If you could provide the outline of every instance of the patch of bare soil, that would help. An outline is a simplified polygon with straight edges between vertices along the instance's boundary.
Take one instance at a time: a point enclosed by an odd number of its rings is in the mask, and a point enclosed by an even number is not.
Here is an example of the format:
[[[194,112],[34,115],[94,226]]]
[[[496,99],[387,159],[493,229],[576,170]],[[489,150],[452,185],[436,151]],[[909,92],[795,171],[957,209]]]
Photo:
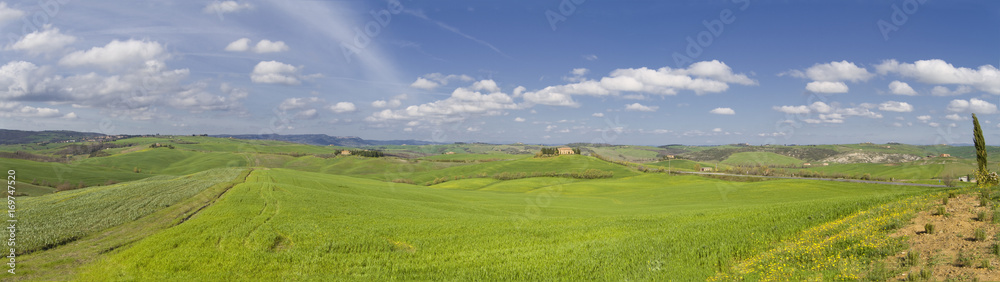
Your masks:
[[[891,235],[895,237],[908,236],[910,246],[908,250],[889,258],[888,263],[898,265],[905,271],[895,279],[900,281],[945,280],[963,280],[1000,281],[1000,257],[991,253],[992,245],[998,242],[997,234],[999,226],[991,223],[993,211],[990,206],[981,206],[978,194],[964,194],[948,199],[947,205],[942,204],[944,199],[939,199],[939,204],[926,211],[922,211],[906,226],[901,228]],[[927,224],[933,224],[933,232],[926,232]],[[976,238],[977,229],[984,233],[985,237]],[[944,207],[945,214],[940,215],[939,207]],[[986,215],[983,219],[978,218],[980,211]],[[920,254],[918,258],[909,252]]]

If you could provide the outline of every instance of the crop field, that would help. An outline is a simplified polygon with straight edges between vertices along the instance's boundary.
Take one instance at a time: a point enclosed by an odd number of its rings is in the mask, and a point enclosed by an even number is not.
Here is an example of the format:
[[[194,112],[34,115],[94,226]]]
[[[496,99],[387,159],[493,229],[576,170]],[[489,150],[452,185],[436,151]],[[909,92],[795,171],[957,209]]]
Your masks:
[[[95,183],[118,176],[123,183],[51,193],[43,187],[26,186],[33,196],[21,198],[22,236],[19,252],[26,280],[242,280],[253,279],[276,280],[550,280],[742,280],[863,279],[869,265],[900,250],[902,241],[884,235],[910,217],[928,195],[946,190],[936,188],[786,179],[746,182],[648,172],[583,155],[541,156],[487,152],[485,144],[464,145],[486,153],[433,154],[417,158],[333,156],[330,148],[263,141],[245,141],[202,137],[149,138],[143,142],[175,142],[175,149],[153,148],[142,142],[128,148],[106,149],[108,157],[85,157],[69,163],[43,163],[24,160],[0,159],[5,165],[22,168],[22,178],[55,166],[66,166],[65,175]],[[813,168],[846,173],[865,171],[889,175],[920,177],[967,170],[974,164],[967,159],[945,158],[896,165],[850,164]],[[799,160],[769,152],[739,152],[728,159],[775,165]],[[669,162],[678,171],[716,164],[678,159]],[[657,153],[649,147],[618,149]],[[667,167],[666,160],[644,166]],[[239,146],[275,148],[247,150]]]
[[[789,166],[800,165],[805,162],[798,159],[769,152],[742,152],[733,154],[720,163],[730,165],[759,165],[763,166],[772,165]]]

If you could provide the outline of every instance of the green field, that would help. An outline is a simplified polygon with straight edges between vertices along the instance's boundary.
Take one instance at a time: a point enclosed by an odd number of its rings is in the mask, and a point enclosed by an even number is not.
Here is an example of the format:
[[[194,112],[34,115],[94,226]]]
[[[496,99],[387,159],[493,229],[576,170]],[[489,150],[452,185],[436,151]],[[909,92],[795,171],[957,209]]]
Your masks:
[[[720,163],[730,165],[757,166],[767,166],[771,165],[786,166],[791,166],[802,165],[804,162],[798,159],[769,152],[742,152],[733,154]]]
[[[123,183],[52,193],[46,187],[22,186],[32,197],[19,197],[22,241],[18,241],[20,280],[620,280],[731,280],[750,268],[750,279],[800,280],[812,277],[853,277],[859,273],[848,265],[867,264],[899,251],[899,241],[879,239],[917,208],[914,199],[944,190],[932,188],[804,180],[728,181],[697,176],[648,172],[582,155],[547,157],[500,152],[528,145],[469,144],[385,147],[385,151],[406,150],[415,158],[334,156],[335,148],[264,141],[185,137],[130,138],[132,147],[107,149],[108,157],[80,157],[67,164],[0,159],[5,166],[18,169],[18,178],[49,177],[49,171],[63,171],[62,177],[97,184],[112,178]],[[961,172],[973,166],[971,160],[942,158],[933,163],[832,165],[816,169],[845,173],[867,171],[890,175],[924,177],[948,171]],[[801,270],[774,270],[770,263],[794,260],[801,253],[787,248],[790,240],[815,242],[823,251],[810,251],[811,260],[838,261],[824,264],[797,261]],[[790,164],[799,160],[770,152],[740,152],[730,155],[727,163]],[[652,147],[599,147],[636,156],[658,154]],[[690,170],[715,163],[676,159],[669,163],[676,170]],[[144,142],[175,144],[175,149],[151,148]],[[469,149],[457,154],[420,153],[460,148]],[[641,165],[666,168],[667,161]],[[585,173],[600,173],[602,178],[584,178]]]
[[[433,189],[339,176],[275,169],[253,172],[246,183],[235,186],[219,201],[188,222],[149,237],[81,269],[80,280],[244,279],[284,280],[291,279],[460,279],[541,279],[557,277],[564,279],[668,279],[703,280],[715,274],[714,263],[750,257],[799,231],[905,195],[920,193],[919,189],[856,184],[779,181],[734,184],[688,176],[643,175],[629,178],[558,184],[526,192],[505,192]]]

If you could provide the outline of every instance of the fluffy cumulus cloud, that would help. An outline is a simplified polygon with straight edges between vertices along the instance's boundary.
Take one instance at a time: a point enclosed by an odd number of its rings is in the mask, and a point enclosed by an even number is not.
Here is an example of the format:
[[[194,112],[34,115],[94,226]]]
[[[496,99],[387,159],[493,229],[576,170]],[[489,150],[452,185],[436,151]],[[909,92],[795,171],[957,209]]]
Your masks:
[[[723,108],[719,107],[721,108],[716,108],[710,111],[710,113],[714,114],[723,115],[735,115],[735,111],[733,109],[726,107],[727,108]]]
[[[890,93],[900,95],[905,95],[912,96],[917,95],[917,92],[907,83],[896,80],[890,83],[888,87],[889,87]]]
[[[525,92],[523,96],[526,102],[534,104],[562,106],[580,106],[572,99],[573,95],[601,96],[616,95],[623,93],[635,93],[661,95],[676,95],[680,91],[686,90],[699,94],[722,92],[728,90],[730,83],[745,85],[757,85],[757,81],[750,79],[747,75],[734,73],[730,67],[722,62],[715,60],[694,63],[687,68],[674,69],[667,66],[659,69],[639,68],[616,69],[607,76],[595,80],[585,79],[580,79],[574,83],[546,87],[536,91]]]
[[[46,25],[42,30],[37,30],[26,35],[18,41],[5,47],[6,50],[14,50],[26,52],[30,55],[49,54],[54,54],[64,50],[66,46],[75,42],[76,38],[69,35],[62,34],[58,28],[54,28],[50,25]]]
[[[248,3],[240,3],[236,1],[214,1],[208,4],[203,10],[204,13],[213,14],[221,14],[238,12],[251,9],[255,6]]]
[[[516,122],[523,122],[527,121],[525,119],[520,117],[517,117],[513,120]]]
[[[606,115],[603,113],[593,113],[592,116],[595,117],[603,117]]]
[[[816,81],[849,81],[854,82],[865,81],[875,76],[864,68],[858,67],[855,63],[844,60],[839,62],[833,62],[822,64],[817,64],[805,70],[793,70],[786,73],[794,77],[807,78]]]
[[[830,104],[818,101],[809,105],[787,106],[777,106],[773,107],[774,110],[788,114],[803,116],[803,121],[807,123],[844,123],[845,117],[883,118],[882,114],[870,110],[879,105],[868,104],[864,104],[854,107],[843,107],[836,103]]]
[[[649,106],[643,105],[639,103],[635,103],[631,104],[627,104],[624,109],[627,111],[636,111],[649,112],[653,112],[655,111],[660,107],[656,106]]]
[[[878,109],[883,111],[902,112],[913,112],[913,106],[906,102],[888,101],[879,105]]]
[[[996,105],[980,99],[973,98],[969,100],[964,100],[960,99],[952,100],[947,106],[947,110],[953,112],[969,113],[988,114],[994,114],[998,112],[998,109]]]
[[[9,7],[6,2],[0,2],[0,24],[18,19],[24,16],[25,12],[21,10],[16,9]]]
[[[261,40],[255,45],[251,46],[251,40],[248,38],[241,38],[228,44],[223,50],[233,52],[238,52],[251,51],[257,53],[267,53],[288,51],[289,47],[282,41],[272,41],[265,39]]]
[[[806,90],[813,92],[820,93],[844,93],[848,92],[849,88],[844,82],[834,81],[815,81],[807,83]]]
[[[135,67],[142,67],[145,63],[155,60],[161,60],[166,57],[165,48],[157,42],[131,39],[133,40],[122,41],[114,40],[102,47],[94,47],[89,50],[72,52],[64,57],[59,61],[60,65],[75,67],[76,66],[94,66],[110,70],[117,70]]]
[[[405,121],[419,120],[437,124],[445,122],[459,121],[474,116],[493,116],[502,114],[507,110],[522,109],[509,94],[503,93],[493,80],[480,80],[467,87],[460,87],[455,89],[449,98],[428,103],[410,106],[397,110],[386,109],[375,113],[368,117],[365,121],[374,122]]]
[[[329,109],[330,110],[335,113],[344,113],[353,112],[357,110],[356,106],[353,103],[349,102],[339,102],[335,104],[330,106]]]
[[[949,84],[972,87],[982,91],[994,94],[1000,94],[1000,71],[995,66],[989,65],[984,65],[975,69],[962,67],[956,67],[951,64],[939,59],[934,59],[930,60],[921,60],[911,63],[899,62],[895,60],[887,60],[875,66],[876,71],[880,74],[884,75],[889,74],[896,74],[908,78],[912,78],[924,83],[933,84]],[[938,93],[945,93],[943,90]]]
[[[451,82],[458,81],[465,82],[472,81],[473,78],[467,75],[445,75],[438,73],[431,73],[417,78],[409,87],[427,90],[432,90],[440,86],[446,85]]]
[[[864,68],[857,66],[855,63],[844,60],[839,62],[833,62],[821,64],[816,64],[805,70],[792,70],[779,75],[789,75],[793,77],[812,79],[813,81],[808,83],[806,88],[808,91],[820,93],[846,93],[848,88],[844,81],[857,82],[862,81],[866,81],[875,75]]]
[[[257,83],[281,84],[292,85],[297,85],[301,83],[298,73],[299,69],[294,66],[276,61],[261,61],[255,66],[251,75],[251,81]]]

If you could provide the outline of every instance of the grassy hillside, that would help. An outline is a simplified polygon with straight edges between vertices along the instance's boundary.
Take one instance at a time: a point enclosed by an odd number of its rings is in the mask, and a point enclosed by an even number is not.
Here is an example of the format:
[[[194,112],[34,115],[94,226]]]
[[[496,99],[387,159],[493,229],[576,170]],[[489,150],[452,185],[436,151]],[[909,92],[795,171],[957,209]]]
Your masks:
[[[28,253],[60,245],[86,236],[94,232],[130,222],[186,199],[215,184],[231,181],[238,176],[242,169],[216,169],[192,175],[180,177],[159,176],[143,180],[108,186],[94,187],[57,193],[38,197],[23,198],[19,204],[18,217],[20,221],[28,223],[18,230],[19,240],[17,244],[19,253]]]
[[[555,278],[578,280],[705,280],[728,262],[748,258],[765,251],[798,232],[902,196],[921,192],[925,189],[862,184],[780,180],[750,183],[732,183],[692,176],[667,176],[659,174],[558,184],[525,192],[504,192],[440,189],[281,169],[255,170],[245,183],[233,187],[225,196],[187,222],[116,250],[81,268],[81,280],[176,280],[288,280],[295,279],[426,280],[447,279],[470,280],[543,280]]]
[[[134,173],[131,167],[127,169],[75,164],[37,162],[24,160],[0,158],[0,166],[4,171],[12,169],[16,171],[17,175],[17,180],[21,183],[30,184],[34,182],[39,186],[44,181],[52,184],[59,183],[68,183],[76,187],[81,181],[86,186],[101,185],[110,180],[117,182],[121,182],[135,180],[154,176],[150,174]]]
[[[800,165],[804,163],[804,161],[798,159],[769,152],[743,152],[730,155],[727,159],[720,163],[730,165],[769,166],[773,165],[784,166],[789,166]]]

